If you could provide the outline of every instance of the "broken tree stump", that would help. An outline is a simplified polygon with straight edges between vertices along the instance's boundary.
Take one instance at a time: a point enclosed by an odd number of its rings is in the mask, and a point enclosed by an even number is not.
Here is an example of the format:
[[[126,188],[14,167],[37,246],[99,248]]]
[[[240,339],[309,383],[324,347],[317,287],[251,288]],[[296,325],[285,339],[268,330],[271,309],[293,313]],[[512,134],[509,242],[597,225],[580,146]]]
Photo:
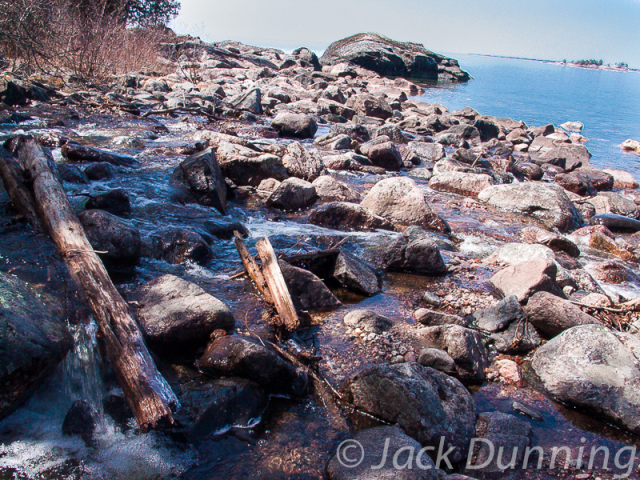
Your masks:
[[[99,339],[142,432],[163,424],[173,424],[172,408],[178,405],[177,399],[166,381],[159,372],[145,345],[142,335],[127,305],[113,284],[104,266],[92,248],[77,217],[74,212],[61,185],[49,167],[44,150],[32,137],[18,137],[11,140],[11,149],[16,155],[26,185],[30,185],[33,200],[43,228],[55,243],[71,274],[81,285],[99,328]]]
[[[254,283],[263,296],[266,302],[273,305],[274,302],[260,267],[255,261],[253,257],[249,252],[244,243],[240,234],[236,231],[233,232],[235,237],[234,242],[235,246],[238,251],[247,274]]]

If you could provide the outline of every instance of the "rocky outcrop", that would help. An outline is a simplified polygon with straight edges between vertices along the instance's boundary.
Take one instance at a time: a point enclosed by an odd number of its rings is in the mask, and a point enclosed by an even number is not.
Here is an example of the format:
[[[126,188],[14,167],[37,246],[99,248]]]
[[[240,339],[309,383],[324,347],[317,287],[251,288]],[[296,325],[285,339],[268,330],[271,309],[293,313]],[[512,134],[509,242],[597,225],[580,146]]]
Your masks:
[[[470,79],[470,75],[460,69],[457,61],[434,53],[427,50],[420,44],[405,42],[398,42],[377,34],[367,33],[362,33],[343,39],[330,45],[324,53],[320,60],[322,65],[334,65],[344,62],[349,62],[360,67],[371,70],[383,76],[401,77],[425,80],[443,80],[466,81]]]

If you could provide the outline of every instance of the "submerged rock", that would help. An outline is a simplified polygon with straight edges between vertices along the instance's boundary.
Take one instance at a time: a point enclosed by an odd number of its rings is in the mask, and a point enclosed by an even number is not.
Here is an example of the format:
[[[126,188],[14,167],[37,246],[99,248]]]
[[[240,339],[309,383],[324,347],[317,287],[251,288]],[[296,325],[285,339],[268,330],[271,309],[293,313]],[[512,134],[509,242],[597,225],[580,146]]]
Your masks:
[[[181,264],[188,261],[203,265],[213,258],[214,254],[213,251],[207,242],[199,233],[184,229],[167,229],[152,237],[150,254],[155,258],[164,260],[171,264]]]
[[[107,266],[118,267],[135,265],[139,262],[142,250],[142,243],[140,233],[137,227],[122,219],[103,210],[88,210],[79,214],[78,217],[83,226],[88,239],[92,247]]]
[[[366,208],[359,204],[344,202],[333,202],[317,208],[310,214],[308,221],[313,224],[325,227],[346,230],[364,231],[383,230],[395,231],[396,229],[393,224],[383,217],[374,214]]]

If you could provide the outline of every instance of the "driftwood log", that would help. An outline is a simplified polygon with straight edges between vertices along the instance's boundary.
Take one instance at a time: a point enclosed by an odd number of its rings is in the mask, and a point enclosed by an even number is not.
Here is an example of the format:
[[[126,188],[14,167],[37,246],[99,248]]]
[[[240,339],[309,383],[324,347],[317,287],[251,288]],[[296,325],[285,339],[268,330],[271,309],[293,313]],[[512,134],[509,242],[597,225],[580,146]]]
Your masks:
[[[92,248],[59,182],[49,167],[46,155],[42,148],[33,138],[19,137],[12,140],[11,149],[18,157],[18,163],[26,183],[30,188],[41,225],[55,243],[71,274],[81,285],[99,328],[99,339],[138,424],[143,431],[173,422],[172,408],[178,406],[178,401],[170,387],[158,371],[147,349],[140,331],[127,305],[113,284],[103,264]]]
[[[35,203],[32,195],[24,183],[20,168],[15,158],[4,149],[0,147],[0,176],[12,203],[18,214],[22,216],[37,230],[42,230],[35,207]]]

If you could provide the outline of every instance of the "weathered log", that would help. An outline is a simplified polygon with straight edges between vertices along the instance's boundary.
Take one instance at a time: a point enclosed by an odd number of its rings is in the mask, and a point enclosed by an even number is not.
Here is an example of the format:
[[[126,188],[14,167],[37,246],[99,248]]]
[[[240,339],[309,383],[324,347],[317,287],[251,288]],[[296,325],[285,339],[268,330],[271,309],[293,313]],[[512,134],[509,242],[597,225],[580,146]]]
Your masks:
[[[138,167],[140,164],[136,159],[130,156],[105,151],[73,143],[67,143],[62,148],[62,153],[64,157],[71,161],[86,162],[106,162],[117,166],[132,167]]]
[[[280,317],[282,324],[287,330],[292,331],[299,327],[300,321],[281,270],[278,264],[278,260],[272,246],[266,237],[256,242],[256,248],[262,263],[262,273],[268,286],[270,292],[277,311]]]
[[[45,152],[31,137],[22,137],[13,140],[13,151],[17,153],[19,164],[24,173],[27,183],[31,183],[35,205],[44,229],[54,241],[65,261],[71,274],[81,285],[99,328],[99,339],[142,431],[161,425],[173,423],[172,407],[178,406],[178,401],[168,384],[158,371],[147,349],[140,331],[126,303],[122,298],[111,281],[103,264],[93,250],[60,184],[48,166]]]
[[[20,170],[16,160],[11,154],[4,149],[0,147],[0,176],[11,201],[18,213],[26,219],[35,229],[40,230],[42,228],[36,211],[34,207],[35,203],[30,192],[24,184]]]
[[[235,231],[234,234],[235,238],[234,242],[242,261],[244,267],[249,277],[254,283],[263,296],[266,302],[273,305],[274,302],[260,267],[255,261],[253,257],[249,252],[245,245],[239,232]]]

